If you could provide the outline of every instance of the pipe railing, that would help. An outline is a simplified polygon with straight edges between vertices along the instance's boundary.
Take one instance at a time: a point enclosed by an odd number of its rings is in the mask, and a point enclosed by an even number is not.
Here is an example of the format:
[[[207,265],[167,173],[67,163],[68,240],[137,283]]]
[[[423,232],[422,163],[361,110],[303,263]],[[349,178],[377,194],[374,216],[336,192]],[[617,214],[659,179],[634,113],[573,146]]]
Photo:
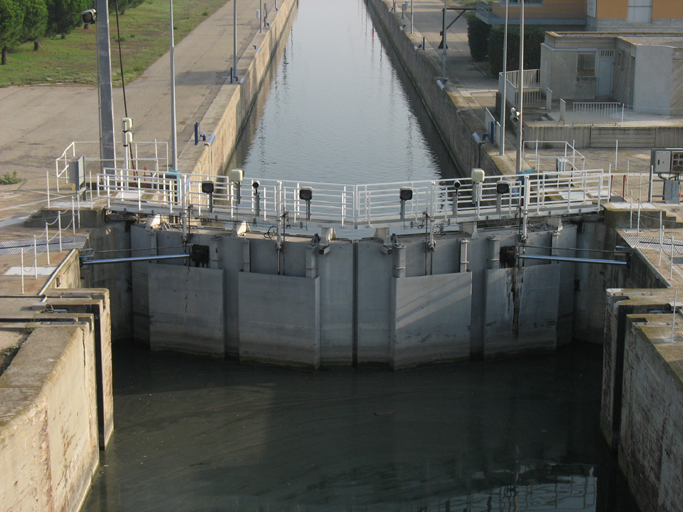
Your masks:
[[[168,142],[156,141],[146,142],[142,141],[138,142],[134,141],[130,148],[124,147],[125,156],[116,158],[117,165],[127,163],[126,167],[136,169],[151,170],[157,172],[168,172],[169,160]],[[98,152],[99,142],[95,141],[73,141],[55,160],[55,174],[57,193],[60,193],[60,183],[65,186],[71,182],[68,173],[69,161],[83,155],[85,166],[84,173],[89,173],[88,167],[96,163],[98,168],[95,172],[100,173],[99,167],[102,161],[99,157],[84,156]]]
[[[538,216],[598,210],[602,202],[609,200],[609,175],[600,170],[591,170],[487,177],[482,184],[474,184],[470,178],[355,185],[269,180],[244,179],[240,184],[232,183],[224,176],[189,175],[177,173],[158,173],[108,168],[105,173],[98,175],[94,199],[106,200],[107,208],[119,211],[172,215],[186,214],[190,217],[228,221],[275,222],[286,214],[288,222],[303,224],[308,221],[328,225],[357,228],[381,225],[415,225],[428,221],[448,224],[483,219],[493,220],[527,215]],[[408,192],[403,201],[400,196],[402,188]]]

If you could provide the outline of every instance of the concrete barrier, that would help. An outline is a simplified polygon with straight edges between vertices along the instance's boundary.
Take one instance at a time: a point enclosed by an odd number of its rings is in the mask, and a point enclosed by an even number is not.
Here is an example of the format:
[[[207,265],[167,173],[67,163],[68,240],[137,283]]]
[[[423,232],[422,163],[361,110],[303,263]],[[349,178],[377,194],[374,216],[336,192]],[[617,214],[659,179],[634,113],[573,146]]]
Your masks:
[[[672,291],[617,289],[608,291],[607,324],[604,347],[601,428],[611,447],[618,452],[619,465],[626,476],[630,488],[641,510],[683,511],[683,475],[680,470],[683,465],[683,373],[680,362],[683,357],[683,343],[680,338],[680,314],[676,319],[675,337],[672,342],[672,313],[661,314],[673,299]]]
[[[45,511],[78,510],[87,493],[91,479],[99,462],[95,368],[95,350],[91,325],[56,327],[36,327],[0,380],[0,501],[3,509],[15,512],[40,510]]]

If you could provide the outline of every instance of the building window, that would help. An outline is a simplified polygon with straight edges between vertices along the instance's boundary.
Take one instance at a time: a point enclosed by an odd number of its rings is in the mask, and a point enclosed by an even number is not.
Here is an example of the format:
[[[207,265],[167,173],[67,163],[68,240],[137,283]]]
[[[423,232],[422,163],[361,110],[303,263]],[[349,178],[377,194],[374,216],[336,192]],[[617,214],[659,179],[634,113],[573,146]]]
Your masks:
[[[652,23],[652,8],[653,0],[628,0],[628,6],[627,23]]]
[[[595,72],[596,56],[594,52],[588,53],[579,53],[577,61],[577,77],[595,77]]]

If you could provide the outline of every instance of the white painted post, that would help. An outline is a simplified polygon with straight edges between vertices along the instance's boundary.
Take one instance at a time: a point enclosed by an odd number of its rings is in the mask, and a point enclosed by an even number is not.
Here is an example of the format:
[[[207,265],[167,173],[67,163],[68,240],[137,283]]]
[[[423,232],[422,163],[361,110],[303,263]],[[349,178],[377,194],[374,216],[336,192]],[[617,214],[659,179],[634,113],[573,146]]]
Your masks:
[[[614,168],[616,172],[618,168],[618,151],[619,143],[618,138],[615,143],[615,163]]]
[[[638,201],[637,220],[637,233],[639,237],[640,220],[641,206],[641,202],[639,197]]]
[[[560,101],[560,117],[559,121],[561,124],[565,124],[566,112],[566,102],[563,98]]]
[[[633,200],[632,193],[631,191],[630,200],[630,220],[629,229],[632,229],[633,211]]]
[[[36,280],[37,278],[37,238],[35,234],[34,236],[34,276]]]
[[[46,247],[47,261],[47,265],[51,264],[50,263],[50,246],[49,233],[48,224],[46,221],[45,226]]]
[[[659,237],[659,257],[658,266],[661,266],[661,262],[663,245],[663,229],[662,216],[662,212],[660,209],[660,216]]]
[[[47,205],[49,209],[51,205],[50,198],[50,186],[49,181],[50,183],[49,176],[49,171],[46,171],[46,183],[47,201]]]
[[[75,235],[75,212],[74,199],[72,196],[71,201],[72,203],[71,207],[72,217],[71,221],[72,229],[72,234]]]
[[[673,278],[673,272],[674,244],[674,236],[672,236],[671,239],[671,245],[670,264],[670,280],[674,279]]]
[[[24,250],[22,246],[21,251],[21,292],[23,296],[25,293],[24,272]]]
[[[61,252],[63,251],[62,240],[62,235],[61,216],[61,212],[58,211],[58,226],[59,246],[59,251]]]

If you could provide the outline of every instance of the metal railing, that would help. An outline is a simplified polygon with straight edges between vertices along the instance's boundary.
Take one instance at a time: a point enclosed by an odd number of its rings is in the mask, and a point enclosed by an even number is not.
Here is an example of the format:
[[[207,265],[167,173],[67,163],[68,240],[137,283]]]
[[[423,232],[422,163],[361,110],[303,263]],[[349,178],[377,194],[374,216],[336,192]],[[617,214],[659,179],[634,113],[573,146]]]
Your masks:
[[[525,106],[537,106],[545,104],[544,97],[544,89],[540,82],[540,69],[524,70],[523,80],[525,90],[524,93],[524,102]],[[506,96],[513,105],[519,106],[519,96],[518,91],[520,76],[520,71],[508,71],[505,76],[499,72],[499,91],[502,96],[503,90],[503,86],[507,88]]]
[[[168,142],[155,141],[151,142],[133,142],[130,148],[123,147],[124,155],[116,158],[117,165],[125,163],[125,167],[135,169],[152,170],[158,172],[164,172],[168,170],[169,162],[169,153]],[[70,161],[83,155],[85,164],[84,175],[92,174],[95,165],[94,174],[101,172],[101,158],[97,157],[88,157],[87,154],[99,154],[99,141],[73,141],[55,161],[55,175],[57,192],[60,193],[60,183],[67,186],[70,182],[68,170]],[[49,190],[50,177],[48,172],[47,179],[47,185]]]
[[[46,221],[44,230],[40,233],[33,236],[32,248],[33,256],[33,267],[25,267],[25,255],[31,253],[31,251],[24,251],[23,246],[20,250],[21,255],[20,260],[21,294],[25,295],[25,282],[26,276],[33,274],[34,279],[38,279],[38,255],[42,253],[46,253],[46,266],[51,264],[50,254],[52,245],[57,247],[59,252],[63,252],[63,232],[70,231],[75,235],[76,224],[80,225],[80,210],[77,209],[72,200],[71,210],[57,211],[57,216],[55,220],[51,222]],[[70,219],[67,225],[63,227],[62,216],[70,214]]]
[[[523,160],[530,164],[536,173],[547,172],[563,172],[584,171],[586,158],[571,144],[565,141],[524,141],[523,150]]]
[[[574,102],[571,122],[575,124],[611,124],[623,126],[625,106],[618,102]]]
[[[474,183],[470,178],[357,185],[246,179],[240,184],[232,183],[225,177],[146,172],[107,168],[107,174],[99,174],[92,200],[105,200],[108,209],[134,213],[157,214],[204,219],[274,223],[284,221],[302,225],[307,222],[344,228],[360,228],[393,225],[413,226],[434,223],[446,225],[463,222],[596,211],[609,199],[609,175],[600,170],[487,177],[483,183]]]

